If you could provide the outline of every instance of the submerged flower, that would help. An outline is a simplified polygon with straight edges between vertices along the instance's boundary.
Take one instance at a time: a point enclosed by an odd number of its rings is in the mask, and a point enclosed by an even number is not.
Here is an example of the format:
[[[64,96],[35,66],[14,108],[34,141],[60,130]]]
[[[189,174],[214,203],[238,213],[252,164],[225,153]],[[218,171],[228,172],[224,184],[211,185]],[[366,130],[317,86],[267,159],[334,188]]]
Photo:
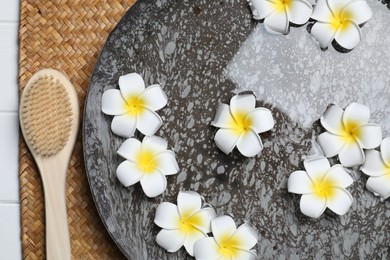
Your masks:
[[[341,46],[346,49],[353,49],[358,45],[362,37],[359,25],[361,25],[368,21],[372,16],[372,12],[369,6],[365,0],[318,0],[313,12],[312,19],[317,20],[317,22],[312,26],[311,33],[318,41],[322,48],[329,46],[334,39]]]
[[[375,150],[370,150],[366,151],[366,160],[361,169],[366,175],[370,176],[366,184],[367,189],[374,193],[379,195],[383,199],[387,199],[390,195],[390,137],[386,137],[382,142],[380,148],[380,152]]]
[[[167,96],[159,85],[153,85],[145,89],[144,81],[140,75],[136,73],[130,73],[119,78],[119,89],[109,89],[104,92],[102,98],[102,109],[103,113],[114,116],[111,126],[112,131],[117,135],[128,138],[133,136],[137,128],[145,136],[150,136],[155,134],[157,130],[161,127],[162,121],[159,115],[154,112],[166,106],[167,102]]]
[[[198,193],[191,191],[182,191],[178,193],[177,201],[177,205],[167,202],[163,202],[157,207],[154,223],[163,229],[157,235],[156,240],[158,244],[169,252],[175,252],[180,249],[183,245],[188,253],[193,257],[193,249],[195,242],[200,239],[208,237],[207,233],[211,231],[210,222],[216,215],[215,210],[210,207],[206,207],[202,208],[202,203],[200,195]]]
[[[258,133],[262,133],[268,131],[274,127],[274,120],[272,116],[271,111],[265,108],[255,108],[256,100],[254,94],[245,94],[241,95],[236,95],[231,98],[230,105],[224,104],[220,105],[217,111],[212,125],[221,129],[218,130],[215,136],[216,146],[228,155],[236,145],[240,153],[247,157],[251,157],[256,155],[263,149],[263,145]]]
[[[313,218],[317,218],[320,217],[327,207],[338,215],[344,215],[352,205],[353,199],[350,193],[345,189],[353,183],[353,180],[344,167],[340,165],[335,165],[331,168],[328,160],[324,157],[320,157],[320,158],[304,161],[304,166],[307,171],[295,171],[289,176],[288,183],[288,191],[292,193],[302,194],[300,202],[300,208],[303,214]]]
[[[211,222],[211,229],[214,237],[204,238],[195,243],[194,250],[195,258],[198,260],[207,260],[211,259],[228,260],[238,259],[243,260],[255,260],[257,256],[255,252],[251,250],[256,244],[258,240],[258,235],[255,229],[247,224],[243,224],[237,229],[235,222],[230,216],[221,216],[213,219]]]
[[[119,165],[116,172],[119,181],[126,187],[128,187],[140,181],[143,190],[148,197],[155,197],[163,193],[167,187],[166,175],[172,175],[177,173],[179,169],[174,153],[167,149],[167,142],[162,138],[155,136],[145,136],[142,142],[134,138],[128,139],[122,144],[117,153],[126,160]]]
[[[343,166],[350,167],[363,164],[365,160],[365,155],[362,149],[372,149],[378,147],[382,140],[382,133],[380,125],[368,123],[370,116],[370,109],[364,105],[356,103],[351,103],[344,110],[336,105],[330,105],[321,118],[321,125],[328,131],[319,135],[317,142],[327,158],[339,155],[339,160]]]
[[[250,2],[252,9],[254,19],[259,20],[264,19],[264,25],[267,31],[271,33],[284,34],[288,34],[289,30],[289,24],[290,22],[297,25],[303,25],[309,20],[312,13],[312,7],[307,1],[303,0],[251,0]]]

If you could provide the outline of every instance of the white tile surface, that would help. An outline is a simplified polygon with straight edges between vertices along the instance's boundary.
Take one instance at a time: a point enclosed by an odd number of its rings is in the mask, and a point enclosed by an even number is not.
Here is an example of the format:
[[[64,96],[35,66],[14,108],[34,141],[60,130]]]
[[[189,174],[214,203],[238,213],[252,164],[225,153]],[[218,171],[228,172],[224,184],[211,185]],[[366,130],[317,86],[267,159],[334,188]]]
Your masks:
[[[0,0],[0,22],[3,21],[13,21],[17,22],[19,18],[19,1],[17,0]]]
[[[3,201],[18,203],[19,201],[19,196],[18,167],[18,116],[17,112],[0,112],[0,120],[1,124],[0,131],[0,204],[2,200]],[[1,237],[1,230],[0,235]]]
[[[0,78],[1,82],[0,87],[0,111],[17,111],[18,107],[18,94],[17,71],[17,47],[10,50],[6,51],[0,49]]]
[[[21,259],[21,253],[20,230],[20,220],[19,216],[20,212],[19,205],[17,204],[0,204],[0,260],[10,260]]]
[[[17,64],[17,52],[18,48],[17,43],[17,38],[19,14],[19,0],[0,0],[0,102],[0,260],[17,260],[22,259],[21,247],[20,222],[18,170],[18,132],[19,134],[17,107],[18,103]]]
[[[16,22],[0,22],[0,33],[1,37],[0,46],[0,52],[6,52],[13,51],[17,50],[17,41],[18,23]]]

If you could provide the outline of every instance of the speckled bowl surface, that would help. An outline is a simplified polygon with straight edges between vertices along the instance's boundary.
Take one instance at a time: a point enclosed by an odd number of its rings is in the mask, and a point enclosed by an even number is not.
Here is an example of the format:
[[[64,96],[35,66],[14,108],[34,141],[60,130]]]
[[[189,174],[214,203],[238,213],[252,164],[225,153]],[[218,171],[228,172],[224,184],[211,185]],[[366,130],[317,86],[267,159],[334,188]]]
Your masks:
[[[248,221],[260,232],[259,242],[256,248],[260,259],[301,259],[390,258],[390,201],[382,202],[365,188],[366,177],[354,168],[355,183],[348,189],[354,197],[354,203],[346,215],[338,216],[327,210],[319,220],[307,218],[299,210],[299,196],[288,193],[286,187],[289,174],[295,170],[303,169],[302,158],[310,152],[312,136],[324,131],[317,121],[330,102],[345,106],[354,101],[366,104],[371,108],[371,122],[381,123],[385,136],[390,135],[390,14],[386,6],[375,0],[367,0],[375,15],[362,29],[362,43],[350,53],[339,53],[332,48],[323,52],[305,27],[293,28],[288,36],[268,35],[263,24],[253,21],[246,0],[199,1],[140,0],[130,9],[110,36],[103,49],[92,76],[85,110],[84,133],[85,162],[93,197],[106,228],[128,259],[188,259],[184,248],[175,253],[167,253],[155,243],[155,238],[159,229],[153,222],[156,207],[163,201],[175,202],[179,190],[194,190],[203,195],[206,201],[215,206],[218,214],[232,214],[238,224]],[[168,105],[160,111],[164,124],[157,134],[168,140],[169,146],[176,154],[180,169],[178,175],[168,176],[168,189],[159,197],[150,199],[145,196],[139,184],[126,188],[121,185],[114,174],[122,159],[115,153],[124,140],[116,136],[109,130],[112,118],[101,113],[101,97],[105,90],[118,87],[118,76],[137,71],[144,77],[147,85],[160,83],[169,97]],[[227,156],[218,150],[213,140],[217,129],[210,125],[220,102],[228,103],[233,94],[247,90],[257,94],[258,105],[271,109],[277,124],[271,132],[260,135],[265,145],[262,154],[252,158],[245,158],[236,151]]]

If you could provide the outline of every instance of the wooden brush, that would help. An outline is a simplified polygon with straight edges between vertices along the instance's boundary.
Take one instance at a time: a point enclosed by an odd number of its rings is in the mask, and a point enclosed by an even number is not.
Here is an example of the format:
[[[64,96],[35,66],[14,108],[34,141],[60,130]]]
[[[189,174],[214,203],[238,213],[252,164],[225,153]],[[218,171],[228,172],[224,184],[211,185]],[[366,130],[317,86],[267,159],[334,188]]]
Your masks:
[[[65,75],[53,69],[45,69],[34,74],[25,87],[21,97],[20,106],[20,123],[22,132],[25,140],[37,164],[41,176],[44,189],[45,201],[46,227],[46,252],[48,260],[57,260],[59,259],[70,260],[71,256],[68,225],[67,219],[65,189],[67,169],[76,140],[79,124],[79,108],[77,95],[72,85]]]

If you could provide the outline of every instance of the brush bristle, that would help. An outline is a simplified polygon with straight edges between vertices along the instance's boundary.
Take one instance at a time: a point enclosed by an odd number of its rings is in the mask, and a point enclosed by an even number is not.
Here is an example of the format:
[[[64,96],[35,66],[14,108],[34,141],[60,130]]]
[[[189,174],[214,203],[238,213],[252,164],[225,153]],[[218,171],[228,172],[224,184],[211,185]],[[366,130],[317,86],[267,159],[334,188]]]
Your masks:
[[[31,145],[35,152],[43,156],[53,156],[63,149],[67,142],[70,134],[72,123],[72,109],[68,93],[60,81],[49,75],[45,75],[38,78],[27,91],[21,113],[25,129],[25,133],[29,140]]]

